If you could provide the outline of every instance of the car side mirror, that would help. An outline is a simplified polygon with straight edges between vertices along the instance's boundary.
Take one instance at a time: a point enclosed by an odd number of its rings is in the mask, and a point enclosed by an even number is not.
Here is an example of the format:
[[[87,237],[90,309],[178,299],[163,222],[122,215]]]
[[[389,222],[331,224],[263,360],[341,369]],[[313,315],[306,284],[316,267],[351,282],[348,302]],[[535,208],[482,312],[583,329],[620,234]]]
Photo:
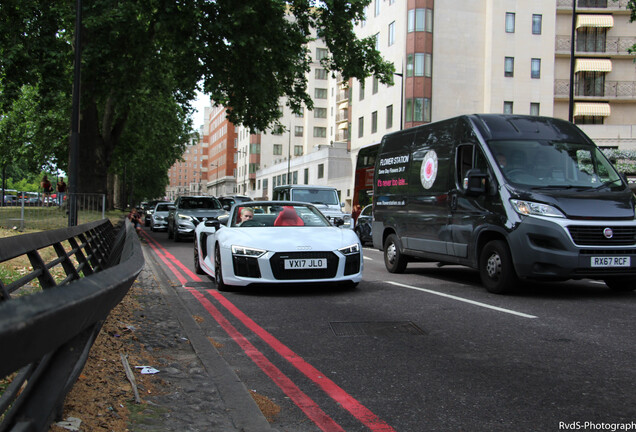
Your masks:
[[[222,208],[226,211],[229,211],[231,208],[231,206],[226,204],[225,206],[224,204]]]
[[[339,217],[335,217],[333,220],[333,225],[337,227],[343,226],[345,222],[344,219]]]
[[[467,173],[464,179],[464,188],[467,195],[475,196],[485,194],[487,189],[488,178],[487,174],[483,173],[478,169],[470,169]]]
[[[208,219],[210,220],[206,220],[204,223],[206,227],[212,227],[216,229],[217,230],[220,228],[221,224],[219,220],[217,219]]]

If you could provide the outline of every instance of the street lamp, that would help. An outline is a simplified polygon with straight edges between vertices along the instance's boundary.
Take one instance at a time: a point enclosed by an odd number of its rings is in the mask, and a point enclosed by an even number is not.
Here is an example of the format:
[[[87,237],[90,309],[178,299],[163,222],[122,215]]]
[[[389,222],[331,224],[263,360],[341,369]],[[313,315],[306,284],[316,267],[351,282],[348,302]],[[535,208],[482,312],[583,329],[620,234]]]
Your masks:
[[[403,73],[399,73],[395,72],[393,74],[400,77],[401,78],[400,105],[400,130],[404,129],[403,128],[403,117],[404,97],[404,78]]]
[[[216,163],[210,163],[210,166],[214,166],[215,168],[216,173],[215,180],[215,195],[218,196],[218,172],[219,166],[218,162]]]
[[[574,79],[575,57],[575,47],[576,25],[576,1],[578,0],[573,0],[572,15],[571,37],[570,58],[570,66],[569,89],[569,113],[568,120],[573,123],[574,97]]]
[[[247,185],[246,187],[247,179],[246,181],[247,172],[249,165],[249,160],[247,160],[243,167],[244,174],[243,187],[243,191],[246,196],[247,194]],[[241,155],[247,157],[249,151],[245,150],[236,150],[236,153]],[[240,189],[238,192],[240,193]]]

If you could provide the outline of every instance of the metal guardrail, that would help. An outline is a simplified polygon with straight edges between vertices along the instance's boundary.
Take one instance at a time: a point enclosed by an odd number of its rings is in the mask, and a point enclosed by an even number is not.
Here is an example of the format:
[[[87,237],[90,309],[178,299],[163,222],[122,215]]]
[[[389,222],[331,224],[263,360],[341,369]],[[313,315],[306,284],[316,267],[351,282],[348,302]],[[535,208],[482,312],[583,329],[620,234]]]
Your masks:
[[[10,382],[0,396],[0,432],[46,431],[52,421],[61,415],[64,399],[81,373],[92,345],[109,313],[124,297],[145,263],[138,236],[128,220],[120,230],[115,229],[108,219],[73,227],[0,239],[0,262],[27,255],[34,271],[10,283],[0,282],[0,379]],[[33,294],[19,296],[20,290],[36,279],[43,289]],[[42,257],[41,249],[53,247],[57,256],[48,262]],[[66,277],[54,277],[51,270],[60,265]],[[63,244],[71,245],[66,251]]]

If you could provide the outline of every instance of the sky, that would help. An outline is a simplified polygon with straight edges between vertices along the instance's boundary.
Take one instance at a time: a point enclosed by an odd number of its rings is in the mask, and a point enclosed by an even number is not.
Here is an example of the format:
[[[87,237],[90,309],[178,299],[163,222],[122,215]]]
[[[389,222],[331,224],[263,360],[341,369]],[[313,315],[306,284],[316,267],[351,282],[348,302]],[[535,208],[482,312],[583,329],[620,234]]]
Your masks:
[[[192,114],[194,130],[198,130],[201,125],[202,127],[204,120],[204,110],[206,106],[209,107],[210,105],[210,101],[209,97],[202,93],[198,92],[197,94],[197,98],[195,102],[193,102],[193,107],[197,110]]]

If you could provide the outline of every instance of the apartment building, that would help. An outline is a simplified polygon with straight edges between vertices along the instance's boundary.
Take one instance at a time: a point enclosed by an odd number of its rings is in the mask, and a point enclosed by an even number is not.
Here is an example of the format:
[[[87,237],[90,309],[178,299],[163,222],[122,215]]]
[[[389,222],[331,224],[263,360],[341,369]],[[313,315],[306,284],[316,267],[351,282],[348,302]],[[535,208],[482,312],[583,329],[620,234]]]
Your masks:
[[[636,23],[629,23],[630,14],[626,8],[628,0],[575,0],[556,0],[555,71],[554,94],[554,116],[566,119],[571,119],[600,146],[636,151],[636,68],[634,64],[634,55],[627,50],[636,44]],[[570,114],[570,85],[571,81],[573,97],[572,111]],[[575,44],[571,45],[573,28]]]
[[[210,142],[210,162],[215,163],[218,153],[230,157],[236,165],[221,176],[226,186],[225,193],[236,192],[260,198],[270,197],[274,186],[290,183],[329,184],[341,190],[341,200],[351,207],[353,190],[353,175],[359,148],[379,143],[384,134],[425,123],[469,113],[505,113],[572,118],[598,145],[626,150],[636,150],[636,66],[628,49],[636,43],[636,23],[629,23],[628,0],[452,0],[373,0],[366,8],[366,19],[354,28],[359,37],[373,37],[381,55],[395,65],[394,85],[383,85],[375,78],[344,81],[340,75],[333,77],[321,68],[318,60],[328,53],[319,39],[309,47],[314,59],[308,79],[310,93],[314,98],[315,109],[294,116],[281,100],[282,123],[288,130],[253,133],[239,128],[234,153],[215,147],[228,141]],[[208,189],[216,183],[214,167],[210,166]],[[573,102],[570,114],[570,77],[573,83]],[[229,191],[232,173],[236,179],[233,190]],[[571,54],[573,29],[575,40],[573,58]]]
[[[207,148],[207,143],[202,139],[203,135],[203,127],[201,127],[199,133],[200,137],[192,140],[186,148],[181,161],[176,162],[168,171],[168,176],[169,184],[166,190],[166,196],[170,201],[181,195],[202,193],[205,189],[204,184],[207,178],[207,170],[206,165],[207,156],[206,152]]]

